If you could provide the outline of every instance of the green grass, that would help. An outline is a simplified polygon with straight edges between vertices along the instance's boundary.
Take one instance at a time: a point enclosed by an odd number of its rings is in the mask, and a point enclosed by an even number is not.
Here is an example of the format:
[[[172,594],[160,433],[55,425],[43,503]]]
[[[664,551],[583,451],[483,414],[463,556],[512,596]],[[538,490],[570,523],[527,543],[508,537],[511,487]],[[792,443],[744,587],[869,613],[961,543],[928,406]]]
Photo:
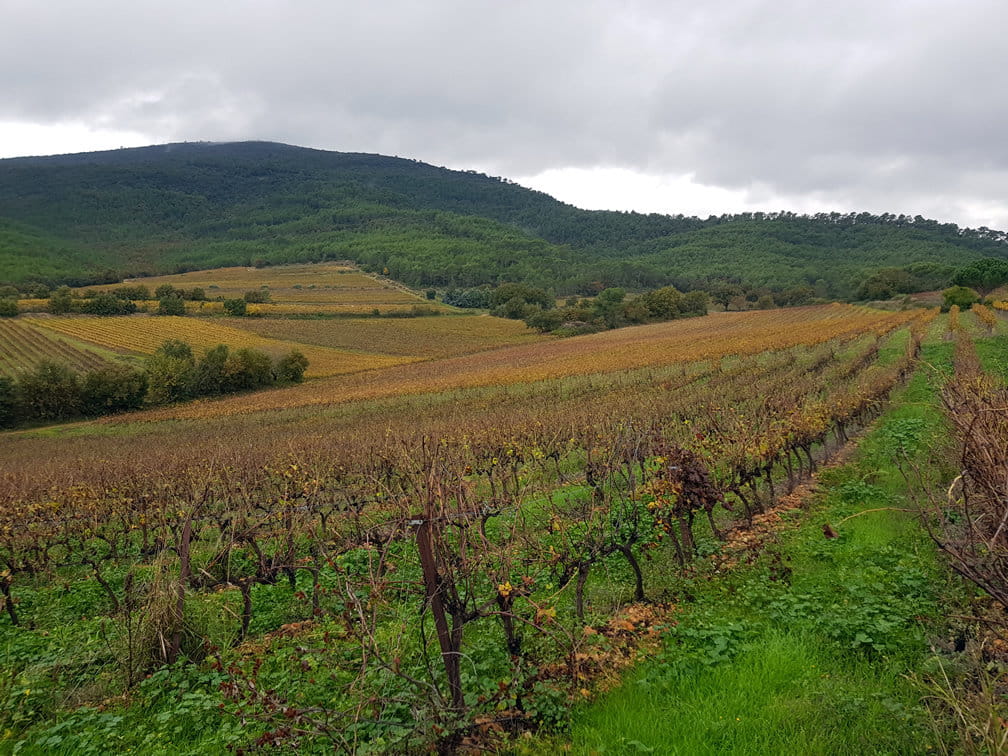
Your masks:
[[[575,753],[752,753],[921,753],[932,748],[933,734],[919,692],[905,676],[921,668],[930,656],[928,638],[941,630],[942,602],[955,592],[930,543],[907,509],[903,477],[891,461],[898,446],[922,455],[929,437],[941,430],[930,373],[920,370],[846,465],[821,474],[822,493],[754,562],[726,575],[701,574],[678,585],[683,607],[658,654],[637,667],[620,687],[574,713],[570,739]],[[928,347],[924,358],[933,365],[947,365],[951,357],[950,344]],[[840,535],[827,540],[821,528],[828,521]],[[888,507],[845,520],[857,512]]]

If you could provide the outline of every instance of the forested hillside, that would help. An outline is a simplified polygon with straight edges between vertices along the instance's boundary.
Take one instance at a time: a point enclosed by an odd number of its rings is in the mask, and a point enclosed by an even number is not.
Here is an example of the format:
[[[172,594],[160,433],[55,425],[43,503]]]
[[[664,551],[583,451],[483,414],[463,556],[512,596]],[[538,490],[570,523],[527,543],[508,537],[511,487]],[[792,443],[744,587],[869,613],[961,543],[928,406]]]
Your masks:
[[[953,267],[981,257],[1008,257],[1007,234],[986,229],[967,230],[918,217],[862,214],[748,214],[707,218],[580,210],[500,178],[439,168],[415,161],[376,155],[336,153],[262,142],[222,144],[190,143],[41,158],[0,160],[0,282],[95,283],[124,277],[232,265],[253,265],[346,259],[416,286],[464,287],[512,280],[555,289],[561,293],[589,293],[603,287],[653,288],[669,284],[688,289],[720,279],[777,289],[806,284],[831,297],[853,296],[858,282],[877,269],[923,262]]]

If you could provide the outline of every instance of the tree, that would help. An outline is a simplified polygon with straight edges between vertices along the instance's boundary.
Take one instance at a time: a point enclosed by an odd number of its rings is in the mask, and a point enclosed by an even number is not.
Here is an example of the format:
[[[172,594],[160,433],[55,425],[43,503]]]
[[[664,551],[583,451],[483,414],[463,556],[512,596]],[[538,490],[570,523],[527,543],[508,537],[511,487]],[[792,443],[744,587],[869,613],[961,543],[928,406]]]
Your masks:
[[[225,391],[226,379],[226,366],[230,351],[226,345],[217,345],[204,353],[193,369],[191,383],[191,392],[193,396],[198,396],[218,394]]]
[[[185,342],[178,340],[168,340],[161,345],[154,354],[147,359],[146,366],[149,382],[148,398],[155,404],[175,402],[190,398],[191,394],[195,364],[191,347]]]
[[[268,289],[261,289],[259,290],[249,290],[244,293],[243,298],[246,303],[264,303],[269,301],[270,293]]]
[[[185,315],[185,307],[184,300],[180,297],[176,295],[168,295],[160,298],[157,313],[158,315],[173,316],[180,316]]]
[[[973,289],[983,297],[987,296],[998,287],[1008,283],[1008,261],[996,258],[985,258],[973,262],[956,272],[952,279],[952,283],[961,287],[967,287]]]
[[[647,308],[652,318],[663,320],[672,319],[681,313],[681,306],[682,294],[672,285],[644,293],[640,299]]]
[[[148,387],[148,377],[145,372],[125,365],[111,365],[86,373],[81,383],[81,406],[84,414],[99,415],[136,409],[141,407],[146,396]]]
[[[21,376],[17,383],[18,406],[22,416],[30,420],[56,420],[78,415],[81,410],[81,388],[76,374],[65,364],[49,360],[40,363],[31,371]]]
[[[103,316],[108,316],[132,314],[136,311],[136,305],[130,300],[120,298],[108,292],[103,292],[83,302],[80,310],[84,313]]]
[[[275,367],[276,380],[281,383],[299,383],[303,381],[304,375],[309,363],[305,355],[296,350],[293,350],[278,361]]]
[[[943,291],[943,311],[947,311],[951,306],[956,305],[961,309],[966,309],[970,307],[980,299],[980,298],[975,290],[962,286],[953,286]]]
[[[16,317],[19,313],[19,309],[17,301],[13,299],[0,299],[0,317]]]
[[[70,312],[72,307],[73,301],[72,293],[69,287],[65,286],[61,286],[50,294],[48,308],[50,313],[55,314],[65,314]]]
[[[242,317],[246,315],[247,311],[247,302],[243,299],[228,299],[223,301],[223,307],[226,312],[233,317]]]
[[[225,391],[236,391],[249,390],[269,385],[273,382],[273,366],[269,356],[256,350],[244,348],[236,351],[227,358],[225,365]]]
[[[528,327],[535,329],[542,333],[550,332],[560,327],[563,322],[563,312],[556,310],[538,310],[525,318],[525,322]]]
[[[717,283],[710,286],[708,290],[711,299],[721,305],[726,311],[734,297],[744,294],[742,288],[736,284],[724,283]]]
[[[18,404],[17,389],[15,383],[11,378],[0,376],[0,427],[11,427],[17,422]]]

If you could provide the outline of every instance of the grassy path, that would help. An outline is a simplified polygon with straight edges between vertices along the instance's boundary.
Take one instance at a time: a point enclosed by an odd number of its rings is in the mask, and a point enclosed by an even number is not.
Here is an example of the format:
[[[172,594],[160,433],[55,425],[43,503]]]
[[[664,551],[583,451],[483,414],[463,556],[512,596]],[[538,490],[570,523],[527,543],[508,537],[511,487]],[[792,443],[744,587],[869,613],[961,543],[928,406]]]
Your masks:
[[[919,691],[905,676],[924,667],[930,656],[928,636],[941,630],[941,602],[953,588],[936,559],[934,547],[909,514],[895,510],[905,506],[903,478],[891,461],[896,447],[923,448],[926,437],[940,430],[940,419],[927,371],[921,370],[896,397],[892,408],[862,440],[849,463],[821,472],[818,492],[805,510],[791,511],[788,522],[751,562],[720,575],[710,568],[678,586],[685,607],[667,633],[662,651],[640,664],[622,686],[574,714],[571,740],[574,753],[750,754],[927,753],[935,737]],[[952,348],[944,344],[928,347],[924,359],[932,365],[949,364]],[[822,528],[830,521],[839,537],[827,539]],[[847,519],[858,512],[889,507]]]

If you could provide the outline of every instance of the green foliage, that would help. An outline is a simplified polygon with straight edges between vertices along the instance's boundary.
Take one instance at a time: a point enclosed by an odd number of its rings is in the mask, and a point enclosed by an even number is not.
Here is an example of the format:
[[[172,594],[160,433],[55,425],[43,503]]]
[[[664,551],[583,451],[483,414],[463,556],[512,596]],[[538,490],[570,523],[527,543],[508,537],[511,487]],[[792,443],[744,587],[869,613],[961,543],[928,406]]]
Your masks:
[[[251,390],[270,385],[274,382],[273,365],[268,355],[253,349],[243,348],[228,356],[224,365],[224,390],[230,392]]]
[[[32,370],[20,376],[17,382],[17,393],[19,412],[26,419],[47,421],[63,419],[80,414],[82,400],[80,383],[76,374],[64,364],[51,361],[42,361]]]
[[[486,287],[459,290],[453,289],[447,292],[443,298],[444,303],[455,307],[471,309],[488,309],[492,306],[491,289],[487,287]]]
[[[856,289],[855,298],[863,300],[879,300],[888,299],[899,294],[915,293],[947,287],[955,270],[952,266],[933,263],[916,263],[902,267],[887,267],[878,270],[862,280]]]
[[[144,363],[148,375],[149,385],[148,397],[153,404],[162,404],[182,401],[191,397],[196,363],[190,345],[178,340],[169,340],[160,346]]]
[[[61,286],[50,294],[48,308],[49,312],[53,314],[66,314],[70,312],[73,304],[72,292],[68,286]]]
[[[279,359],[275,367],[276,379],[278,383],[299,383],[303,381],[304,374],[308,366],[308,361],[304,354],[296,350],[292,350],[290,353]]]
[[[639,291],[673,285],[684,291],[718,280],[783,290],[793,286],[816,286],[815,296],[852,296],[860,282],[880,268],[906,266],[917,261],[948,266],[983,257],[1005,258],[1004,233],[987,229],[967,230],[918,217],[863,213],[838,214],[747,213],[706,218],[580,210],[498,178],[381,156],[332,153],[265,143],[209,145],[185,144],[55,158],[0,161],[0,281],[93,284],[144,273],[178,272],[222,266],[318,261],[340,256],[414,286],[471,288],[510,280],[539,288],[593,295],[610,286]]]
[[[611,288],[603,290],[594,299],[582,300],[569,298],[564,308],[544,311],[534,310],[524,318],[527,325],[541,332],[558,332],[572,330],[571,335],[582,332],[707,314],[708,294],[698,289],[682,295],[675,287],[667,286],[629,299],[623,288]],[[564,324],[584,324],[573,329]]]
[[[952,279],[952,283],[960,287],[965,287],[976,290],[982,296],[986,296],[998,287],[1008,283],[1008,260],[997,258],[984,258],[975,261],[957,271]]]
[[[258,290],[254,290],[246,291],[243,295],[244,301],[248,303],[264,303],[269,301],[270,293],[268,289],[262,289]]]
[[[136,312],[136,306],[131,300],[122,298],[109,293],[101,293],[80,303],[79,311],[86,314],[105,316],[126,315]]]
[[[247,303],[245,299],[234,298],[236,299],[227,299],[223,301],[223,307],[226,313],[233,317],[244,317],[247,313]]]
[[[0,299],[0,317],[14,317],[19,314],[19,310],[17,301],[13,299]]]
[[[972,289],[962,286],[953,286],[943,291],[943,311],[948,311],[948,309],[954,305],[958,306],[962,309],[967,309],[980,300],[979,294]]]
[[[220,394],[226,391],[227,378],[226,369],[230,349],[225,345],[218,345],[210,349],[206,350],[194,367],[190,377],[190,391],[193,396],[210,395]]]
[[[18,394],[14,379],[0,375],[0,427],[11,427],[17,422],[18,416]]]
[[[144,285],[132,285],[118,288],[112,291],[112,294],[122,299],[137,300],[148,300],[152,297],[149,288]]]
[[[89,415],[101,415],[137,409],[141,407],[146,397],[148,386],[148,378],[145,372],[123,365],[111,365],[85,374],[81,383],[81,408],[83,413]]]
[[[181,316],[185,314],[185,306],[184,301],[181,297],[174,295],[169,295],[160,297],[157,313],[158,315],[175,316]]]

